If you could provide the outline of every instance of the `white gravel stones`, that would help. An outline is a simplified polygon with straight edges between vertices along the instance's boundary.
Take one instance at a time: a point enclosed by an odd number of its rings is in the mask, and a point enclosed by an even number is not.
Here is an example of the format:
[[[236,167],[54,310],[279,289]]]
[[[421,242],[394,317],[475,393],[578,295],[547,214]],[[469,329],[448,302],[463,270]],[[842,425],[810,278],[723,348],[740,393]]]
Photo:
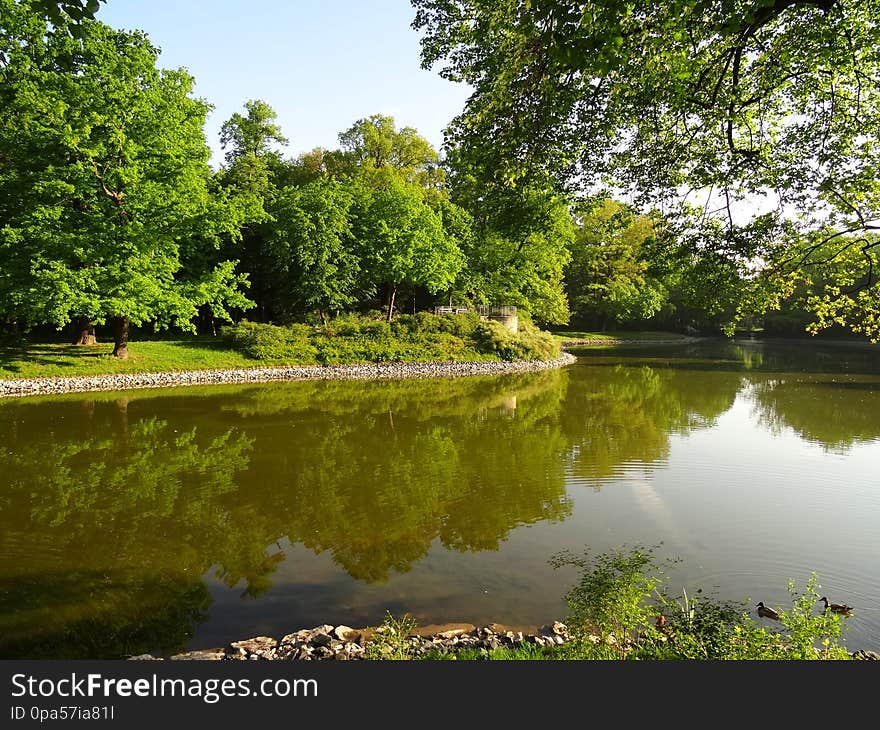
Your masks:
[[[260,367],[236,369],[62,377],[0,380],[0,397],[13,397],[95,391],[111,391],[150,388],[161,388],[194,385],[251,383],[304,380],[367,380],[472,376],[543,371],[572,364],[577,359],[569,353],[564,353],[558,358],[547,361],[438,362],[422,363],[392,363],[356,365],[285,367]]]

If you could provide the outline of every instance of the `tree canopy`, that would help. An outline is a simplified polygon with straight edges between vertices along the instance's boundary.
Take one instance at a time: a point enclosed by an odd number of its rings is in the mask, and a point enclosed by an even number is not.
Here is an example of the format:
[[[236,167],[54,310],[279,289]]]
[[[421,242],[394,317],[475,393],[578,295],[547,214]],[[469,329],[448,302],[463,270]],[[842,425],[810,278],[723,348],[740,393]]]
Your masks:
[[[417,12],[413,25],[422,32],[422,66],[440,65],[441,75],[474,86],[466,108],[450,127],[448,136],[501,180],[513,181],[549,171],[560,186],[583,191],[604,185],[630,192],[639,203],[662,204],[700,233],[702,248],[734,261],[748,279],[758,261],[764,282],[778,288],[778,277],[812,262],[810,256],[791,257],[793,241],[829,225],[840,249],[855,248],[864,262],[878,263],[875,243],[850,235],[880,226],[880,187],[875,176],[880,157],[880,48],[878,41],[880,2],[855,0],[621,0],[587,4],[568,0],[411,0]],[[856,293],[875,287],[877,279],[873,264],[855,275]]]
[[[571,307],[580,320],[598,318],[603,328],[609,323],[621,323],[633,320],[647,320],[657,313],[667,298],[666,288],[656,275],[652,275],[648,244],[654,237],[654,222],[650,217],[635,215],[619,202],[607,198],[580,217],[572,246],[572,258],[567,271],[566,282]]]
[[[0,290],[4,295],[0,310],[10,316],[62,326],[77,316],[100,322],[115,320],[123,337],[130,322],[189,328],[199,306],[210,303],[216,316],[228,318],[226,306],[245,306],[249,303],[240,291],[246,280],[234,271],[235,260],[221,261],[205,270],[199,268],[203,250],[215,246],[222,235],[236,236],[244,218],[239,207],[210,186],[209,152],[202,129],[209,105],[191,96],[193,80],[185,71],[157,69],[158,51],[141,32],[116,31],[97,21],[83,21],[81,37],[73,38],[62,29],[48,30],[30,15],[18,14],[18,23],[5,27],[0,114],[0,146],[5,154],[0,170]],[[125,342],[117,339],[117,354],[125,356]]]

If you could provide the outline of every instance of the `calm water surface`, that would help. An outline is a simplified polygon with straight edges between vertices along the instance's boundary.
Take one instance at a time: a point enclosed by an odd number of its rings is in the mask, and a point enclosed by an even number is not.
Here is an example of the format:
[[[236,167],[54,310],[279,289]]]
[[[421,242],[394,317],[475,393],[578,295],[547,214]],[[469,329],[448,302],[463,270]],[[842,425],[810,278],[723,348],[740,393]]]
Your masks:
[[[703,342],[694,344],[580,350],[578,364],[560,371],[517,376],[398,382],[312,382],[117,393],[0,401],[0,657],[111,657],[213,646],[257,634],[277,635],[325,622],[358,626],[380,622],[386,610],[411,613],[423,624],[453,621],[537,624],[565,615],[562,595],[574,576],[547,563],[554,553],[660,544],[658,555],[682,558],[669,574],[672,590],[704,588],[722,598],[787,606],[789,577],[801,588],[814,570],[829,598],[857,606],[844,641],[851,648],[880,648],[880,351],[866,347]]]

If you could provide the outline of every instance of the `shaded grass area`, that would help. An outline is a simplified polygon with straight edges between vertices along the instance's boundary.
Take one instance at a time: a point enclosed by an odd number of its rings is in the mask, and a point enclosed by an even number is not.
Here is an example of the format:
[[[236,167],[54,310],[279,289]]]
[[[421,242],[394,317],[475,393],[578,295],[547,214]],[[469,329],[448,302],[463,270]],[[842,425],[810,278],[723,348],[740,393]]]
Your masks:
[[[34,343],[17,346],[0,347],[0,379],[99,375],[108,374],[238,368],[276,363],[259,363],[232,349],[219,338],[195,336],[176,340],[136,341],[129,344],[130,358],[124,361],[112,356],[113,343],[102,343],[92,346],[76,346],[68,344]]]

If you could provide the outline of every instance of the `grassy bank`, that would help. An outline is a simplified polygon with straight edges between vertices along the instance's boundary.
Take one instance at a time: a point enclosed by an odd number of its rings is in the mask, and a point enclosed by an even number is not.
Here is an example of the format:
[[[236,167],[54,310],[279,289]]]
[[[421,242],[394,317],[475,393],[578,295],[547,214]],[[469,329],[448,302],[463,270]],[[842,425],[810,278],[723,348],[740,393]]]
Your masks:
[[[363,316],[343,316],[323,325],[293,325],[285,327],[245,322],[224,329],[222,337],[190,337],[177,340],[134,341],[129,344],[129,359],[125,361],[112,357],[112,343],[84,347],[62,344],[37,343],[0,347],[0,379],[52,377],[226,369],[271,366],[301,366],[409,362],[470,362],[524,360],[548,360],[559,356],[560,345],[552,336],[525,321],[516,336],[496,322],[479,320],[475,315],[400,315],[390,324],[380,319]]]
[[[551,334],[560,342],[564,343],[574,341],[584,341],[613,344],[621,342],[642,342],[680,340],[684,341],[690,338],[680,333],[659,331],[616,331],[606,332],[566,331],[555,331]]]

